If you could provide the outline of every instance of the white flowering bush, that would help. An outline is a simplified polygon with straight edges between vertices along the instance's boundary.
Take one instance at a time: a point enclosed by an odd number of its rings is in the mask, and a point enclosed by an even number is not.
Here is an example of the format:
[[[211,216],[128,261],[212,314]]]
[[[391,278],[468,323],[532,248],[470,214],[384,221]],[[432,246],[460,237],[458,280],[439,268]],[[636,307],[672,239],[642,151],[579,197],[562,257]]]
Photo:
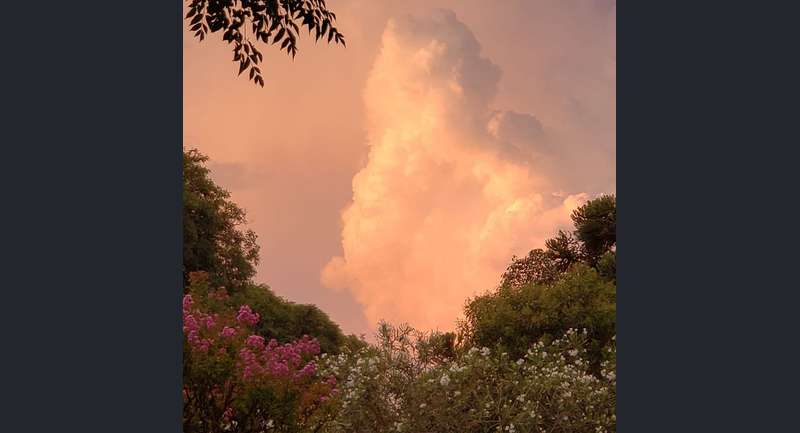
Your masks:
[[[383,432],[429,433],[502,432],[613,432],[616,428],[616,356],[613,342],[606,348],[600,374],[590,374],[586,349],[587,337],[585,332],[569,330],[564,337],[547,344],[535,343],[520,359],[513,359],[506,353],[486,348],[473,348],[442,362],[427,362],[419,351],[428,337],[417,335],[409,327],[393,328],[383,325],[378,345],[332,357],[324,356],[319,360],[321,374],[336,376],[337,390],[327,406],[312,423],[314,431],[332,433]]]

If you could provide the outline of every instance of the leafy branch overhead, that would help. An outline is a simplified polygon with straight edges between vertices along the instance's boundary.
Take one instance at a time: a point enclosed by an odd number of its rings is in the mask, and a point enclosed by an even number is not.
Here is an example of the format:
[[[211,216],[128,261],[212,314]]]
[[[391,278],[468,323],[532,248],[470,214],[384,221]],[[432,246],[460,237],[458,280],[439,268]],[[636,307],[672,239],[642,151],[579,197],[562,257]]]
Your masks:
[[[263,87],[264,82],[259,65],[264,57],[254,43],[260,41],[266,44],[280,44],[280,50],[285,50],[287,54],[293,57],[297,54],[297,40],[301,27],[308,28],[309,35],[313,34],[317,42],[321,39],[345,46],[345,39],[335,26],[336,14],[327,8],[325,0],[187,0],[189,10],[185,18],[194,34],[202,42],[208,33],[222,32],[224,41],[234,45],[234,61],[239,63],[239,76],[249,69],[249,79]]]

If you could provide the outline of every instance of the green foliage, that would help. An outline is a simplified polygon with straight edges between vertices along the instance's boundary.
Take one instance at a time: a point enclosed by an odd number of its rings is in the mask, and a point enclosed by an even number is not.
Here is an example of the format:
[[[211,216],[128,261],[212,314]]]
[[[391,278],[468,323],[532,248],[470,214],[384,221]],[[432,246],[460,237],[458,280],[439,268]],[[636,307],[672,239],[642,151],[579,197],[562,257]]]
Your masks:
[[[210,33],[222,32],[222,40],[233,45],[234,61],[239,63],[239,75],[249,69],[249,79],[263,88],[264,82],[259,66],[263,56],[254,42],[274,45],[280,43],[279,48],[294,58],[297,52],[297,40],[301,27],[307,28],[310,36],[313,32],[316,41],[323,38],[329,43],[333,42],[345,46],[344,36],[335,28],[336,14],[327,8],[325,0],[267,0],[263,1],[249,0],[187,0],[188,10],[185,20],[189,21],[190,30],[194,32],[194,36],[201,41]]]
[[[339,387],[336,396],[319,416],[309,422],[314,431],[327,433],[364,432],[436,433],[543,432],[615,432],[616,360],[613,341],[604,350],[605,361],[597,374],[590,374],[587,347],[588,338],[585,333],[568,330],[562,338],[549,343],[539,342],[529,345],[519,358],[512,357],[510,353],[474,348],[449,360],[428,364],[420,356],[419,348],[433,344],[429,337],[406,326],[394,327],[384,324],[379,329],[377,345],[354,352],[347,351],[335,357],[323,357],[320,361],[321,374],[336,376]]]
[[[526,257],[519,259],[512,257],[512,262],[507,269],[501,278],[501,286],[518,288],[531,283],[546,283],[554,281],[560,273],[559,269],[550,252],[540,249],[534,249]]]
[[[297,340],[282,346],[264,343],[253,334],[252,323],[240,319],[240,306],[223,291],[210,287],[207,273],[198,272],[191,275],[188,291],[183,300],[184,341],[183,372],[183,431],[188,433],[277,431],[282,432],[303,432],[305,422],[332,390],[332,383],[316,374],[316,364],[312,357],[318,353],[318,346],[310,339]]]
[[[184,283],[188,284],[188,277],[191,272],[203,271],[209,274],[213,286],[226,288],[231,292],[241,289],[255,274],[255,267],[259,258],[259,249],[254,231],[241,228],[246,222],[245,212],[230,200],[230,194],[212,181],[208,167],[204,165],[208,158],[195,149],[184,151],[183,172],[183,265]]]
[[[576,263],[584,263],[597,269],[603,277],[615,281],[616,269],[615,260],[616,234],[616,218],[615,199],[613,195],[606,195],[588,202],[573,212],[572,217],[576,229],[573,235],[560,230],[554,238],[545,241],[545,249],[534,249],[525,258],[512,257],[512,262],[502,276],[500,285],[518,288],[530,283],[547,284],[554,282]]]
[[[585,253],[589,262],[594,263],[605,253],[615,247],[616,243],[616,200],[614,195],[606,195],[597,199],[590,201],[573,212],[572,219],[575,225],[577,238],[582,242]]]
[[[562,273],[568,270],[574,264],[580,262],[583,257],[582,246],[576,238],[569,234],[562,231],[559,231],[555,238],[550,239],[545,242],[548,257],[550,258],[557,272]]]
[[[601,348],[607,344],[615,333],[616,305],[616,288],[614,284],[601,277],[596,270],[582,264],[576,264],[557,281],[549,285],[532,283],[518,288],[502,286],[494,292],[475,297],[469,301],[465,309],[465,319],[459,327],[469,347],[498,347],[513,357],[520,357],[534,343],[542,339],[546,341],[561,337],[569,329],[587,329],[595,366],[602,361],[599,355]]]
[[[246,222],[245,211],[231,201],[229,193],[214,183],[205,164],[209,159],[195,149],[184,152],[183,226],[184,230],[184,280],[188,287],[190,274],[201,271],[208,275],[208,290],[223,288],[231,295],[230,306],[249,304],[262,318],[254,331],[268,340],[273,338],[283,343],[298,339],[305,335],[313,336],[318,340],[323,352],[336,353],[346,344],[356,347],[360,344],[357,338],[344,336],[339,327],[327,315],[314,305],[295,304],[276,295],[268,286],[253,283],[252,278],[255,274],[255,266],[258,262],[258,249],[255,232],[241,228]],[[203,288],[196,284],[195,291]]]
[[[600,257],[597,263],[597,269],[600,275],[616,284],[616,251],[608,251]]]
[[[337,353],[344,344],[349,341],[342,333],[339,326],[315,305],[298,304],[288,301],[277,295],[266,285],[247,284],[241,292],[235,294],[230,298],[233,305],[247,304],[260,315],[261,319],[255,328],[256,333],[268,340],[273,338],[282,343],[298,339],[307,334],[317,339],[323,353]]]

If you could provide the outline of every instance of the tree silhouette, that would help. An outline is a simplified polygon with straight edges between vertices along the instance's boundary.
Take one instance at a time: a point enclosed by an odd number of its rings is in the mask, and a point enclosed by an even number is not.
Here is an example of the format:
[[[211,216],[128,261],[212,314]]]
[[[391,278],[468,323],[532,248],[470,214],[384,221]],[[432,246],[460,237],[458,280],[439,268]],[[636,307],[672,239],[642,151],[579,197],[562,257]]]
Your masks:
[[[197,39],[203,41],[208,33],[222,32],[222,39],[233,45],[234,61],[239,63],[239,76],[249,69],[249,79],[263,88],[264,82],[259,65],[264,58],[254,43],[260,41],[266,44],[280,44],[280,49],[294,58],[297,52],[297,40],[301,27],[307,27],[310,36],[313,32],[316,42],[323,37],[329,43],[346,45],[344,37],[335,26],[336,14],[327,8],[325,0],[187,0],[189,10],[185,18]]]

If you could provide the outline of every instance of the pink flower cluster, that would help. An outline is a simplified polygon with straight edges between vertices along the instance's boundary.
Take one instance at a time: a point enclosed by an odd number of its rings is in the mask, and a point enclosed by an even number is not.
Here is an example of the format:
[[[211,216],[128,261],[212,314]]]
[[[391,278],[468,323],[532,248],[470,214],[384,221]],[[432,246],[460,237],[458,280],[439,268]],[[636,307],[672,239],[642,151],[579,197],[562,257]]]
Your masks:
[[[190,294],[183,297],[184,331],[192,351],[208,354],[211,347],[218,340],[227,339],[215,352],[222,356],[228,353],[225,348],[234,343],[239,347],[238,354],[241,377],[245,380],[251,382],[264,378],[283,379],[297,384],[304,379],[314,377],[317,372],[317,365],[311,358],[320,353],[320,346],[317,340],[306,336],[291,343],[279,344],[274,338],[268,342],[260,335],[249,335],[246,329],[258,323],[260,316],[247,305],[241,305],[235,317],[235,322],[220,321],[219,315],[210,315],[198,309]],[[336,386],[335,378],[331,377],[325,383],[332,388]]]
[[[323,383],[329,386],[330,388],[328,395],[324,395],[320,397],[320,401],[323,402],[327,401],[330,397],[338,393],[338,389],[336,387],[337,381],[335,376],[331,375],[326,379]]]
[[[313,361],[305,362],[307,358],[319,354],[320,350],[319,342],[305,335],[302,339],[282,345],[272,338],[266,346],[262,337],[253,334],[245,340],[245,346],[239,352],[243,378],[247,380],[263,377],[273,377],[297,380],[314,375],[316,371],[316,365]]]
[[[191,295],[190,294],[186,294],[183,299],[182,302],[183,311],[184,315],[186,315],[193,305],[193,299]]]
[[[184,296],[182,303],[183,311],[183,331],[186,335],[191,348],[196,351],[203,352],[208,351],[213,342],[211,338],[202,338],[201,331],[204,329],[210,330],[216,326],[218,319],[218,315],[210,315],[196,309],[193,310],[194,302],[190,294]]]
[[[263,337],[256,335],[250,335],[245,341],[246,346],[251,347],[258,350],[264,350],[265,346],[265,340]]]
[[[254,313],[248,305],[242,305],[240,308],[236,318],[239,323],[251,326],[255,325],[259,321],[260,317],[258,313]]]

